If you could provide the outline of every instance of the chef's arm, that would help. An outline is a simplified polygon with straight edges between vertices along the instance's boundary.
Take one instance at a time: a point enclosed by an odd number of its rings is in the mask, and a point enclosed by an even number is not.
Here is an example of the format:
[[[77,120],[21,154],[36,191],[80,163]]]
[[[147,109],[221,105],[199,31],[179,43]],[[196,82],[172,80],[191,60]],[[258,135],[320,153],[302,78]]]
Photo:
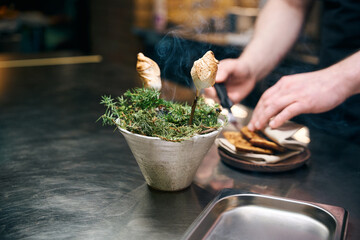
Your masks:
[[[233,103],[237,103],[244,99],[253,89],[257,81],[261,80],[272,71],[275,67],[283,58],[294,44],[301,30],[309,8],[314,0],[269,0],[261,11],[256,23],[254,36],[238,59],[223,59],[219,64],[216,79],[216,83],[224,83],[229,97]],[[217,95],[214,88],[206,88],[205,95],[210,98],[216,99]]]
[[[256,21],[254,34],[253,38],[239,58],[248,65],[253,76],[257,81],[260,80],[272,71],[275,66],[280,62],[293,45],[297,39],[301,30],[308,11],[312,4],[313,0],[269,0],[265,5]]]
[[[334,108],[343,102],[349,97],[356,94],[360,94],[360,50],[349,57],[327,68],[312,72],[303,73],[285,76],[280,79],[276,84],[264,92],[253,112],[252,118],[248,126],[249,130],[263,129],[271,118],[269,126],[273,128],[277,128],[290,119],[300,114],[307,113],[320,113],[328,111]]]
[[[328,81],[335,81],[339,82],[339,87],[342,92],[339,92],[346,98],[356,94],[360,94],[360,51],[357,52],[346,58],[338,63],[331,66],[324,70],[328,71],[334,75]]]

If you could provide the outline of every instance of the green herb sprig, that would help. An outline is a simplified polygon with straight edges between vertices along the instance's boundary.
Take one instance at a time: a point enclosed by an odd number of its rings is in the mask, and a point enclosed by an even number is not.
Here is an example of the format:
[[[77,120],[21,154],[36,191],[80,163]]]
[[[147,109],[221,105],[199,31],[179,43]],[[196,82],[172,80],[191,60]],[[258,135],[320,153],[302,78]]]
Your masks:
[[[164,100],[160,98],[160,92],[151,88],[135,88],[126,92],[120,97],[113,98],[110,96],[103,96],[101,102],[106,108],[105,113],[98,119],[102,119],[103,125],[116,125],[131,132],[148,136],[157,137],[169,141],[182,141],[198,134],[204,134],[218,129],[222,124],[218,122],[220,105],[210,106],[206,104],[203,98],[199,97],[197,106],[195,110],[193,124],[188,125],[191,111],[191,106]]]

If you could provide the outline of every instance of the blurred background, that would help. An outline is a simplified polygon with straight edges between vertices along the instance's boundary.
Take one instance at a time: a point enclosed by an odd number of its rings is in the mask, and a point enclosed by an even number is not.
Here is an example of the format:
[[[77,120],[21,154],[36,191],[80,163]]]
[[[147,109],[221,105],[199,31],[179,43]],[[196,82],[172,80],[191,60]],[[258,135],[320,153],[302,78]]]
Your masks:
[[[188,74],[194,60],[200,57],[209,49],[213,50],[218,59],[238,56],[251,38],[256,17],[266,1],[262,0],[112,0],[97,1],[93,0],[54,0],[50,1],[40,0],[3,0],[0,4],[0,60],[11,55],[11,59],[34,58],[68,55],[75,56],[100,55],[103,62],[111,62],[131,68],[135,71],[136,55],[140,51],[152,58],[161,66],[163,77],[187,86],[191,85]],[[315,5],[302,34],[298,42],[287,59],[291,61],[292,70],[296,64],[301,67],[318,64],[319,20],[321,12],[321,6],[319,0]],[[283,68],[284,73],[290,71]]]

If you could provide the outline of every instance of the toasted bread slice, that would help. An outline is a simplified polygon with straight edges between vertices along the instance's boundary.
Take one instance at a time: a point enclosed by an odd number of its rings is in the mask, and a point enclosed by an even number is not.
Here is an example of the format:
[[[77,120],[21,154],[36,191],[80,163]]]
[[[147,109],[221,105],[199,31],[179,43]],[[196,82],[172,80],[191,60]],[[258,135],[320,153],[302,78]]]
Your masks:
[[[266,149],[254,146],[244,138],[240,132],[232,132],[228,131],[230,132],[224,132],[223,134],[226,139],[232,144],[235,146],[237,151],[253,153],[269,154],[273,154],[273,151],[269,149]]]
[[[224,134],[223,135],[231,144],[235,145],[235,143],[238,138],[242,138],[241,133],[239,132],[230,131],[226,131],[222,133]]]
[[[241,133],[244,137],[246,139],[253,145],[259,147],[269,149],[280,152],[284,152],[285,150],[285,148],[281,146],[276,143],[266,139],[266,138],[260,135],[259,133],[250,131],[247,127],[247,125],[240,129]]]

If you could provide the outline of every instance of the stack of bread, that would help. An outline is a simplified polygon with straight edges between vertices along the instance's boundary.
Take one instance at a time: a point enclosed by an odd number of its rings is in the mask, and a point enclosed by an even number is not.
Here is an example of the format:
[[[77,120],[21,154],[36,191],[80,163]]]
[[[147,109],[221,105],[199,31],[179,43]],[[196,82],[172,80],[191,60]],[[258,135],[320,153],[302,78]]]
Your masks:
[[[216,141],[218,148],[235,158],[255,163],[263,164],[266,163],[276,163],[290,158],[305,151],[309,142],[309,131],[307,127],[289,121],[282,126],[276,129],[272,129],[268,127],[261,131],[251,132],[246,126],[239,129],[228,128],[223,131],[223,137],[219,137]]]
[[[280,153],[285,152],[286,149],[275,142],[267,138],[260,132],[252,132],[246,127],[241,128],[240,132],[230,131],[225,131],[223,134],[226,139],[233,145],[235,146],[237,151],[244,152],[256,153],[265,154],[269,154]]]

